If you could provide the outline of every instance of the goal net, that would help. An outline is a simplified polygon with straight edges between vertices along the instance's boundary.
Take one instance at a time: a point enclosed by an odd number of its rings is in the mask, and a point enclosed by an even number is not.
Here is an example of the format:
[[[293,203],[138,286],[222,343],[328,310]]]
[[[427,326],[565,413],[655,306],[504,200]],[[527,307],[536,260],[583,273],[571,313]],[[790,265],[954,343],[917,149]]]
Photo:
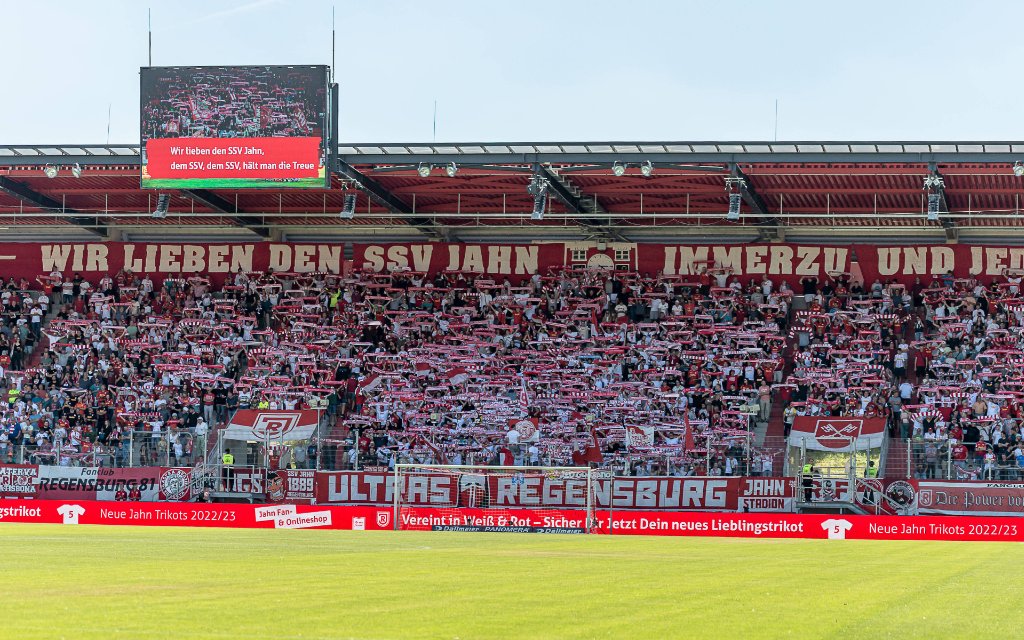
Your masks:
[[[588,533],[596,530],[594,507],[594,469],[582,467],[483,466],[398,464],[394,471],[394,529],[400,530],[525,532],[536,533]]]

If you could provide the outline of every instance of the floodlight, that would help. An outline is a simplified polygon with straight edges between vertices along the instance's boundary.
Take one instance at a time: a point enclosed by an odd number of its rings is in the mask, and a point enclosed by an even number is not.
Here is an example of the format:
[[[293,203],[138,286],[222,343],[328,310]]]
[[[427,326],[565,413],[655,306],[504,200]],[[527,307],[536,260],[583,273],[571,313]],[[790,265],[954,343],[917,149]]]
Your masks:
[[[652,162],[646,159],[640,166],[641,174],[645,177],[650,177],[653,172],[654,168]]]
[[[450,178],[454,178],[458,170],[457,164],[453,162],[449,162],[445,167],[445,171],[446,175]]]
[[[82,170],[81,165],[77,163],[71,168],[71,172],[74,178],[80,178],[82,174]]]
[[[729,193],[729,206],[727,216],[727,220],[734,221],[739,220],[742,197],[741,193]]]
[[[151,215],[153,219],[164,219],[167,215],[169,207],[169,200],[170,198],[169,194],[159,194],[156,208]]]
[[[353,219],[357,203],[357,195],[354,193],[347,193],[344,197],[342,210],[340,211],[339,216],[342,219]]]
[[[611,170],[616,177],[620,177],[625,174],[626,170],[626,166],[618,162],[613,163]]]
[[[542,192],[534,196],[534,204],[531,216],[531,220],[543,220],[546,204],[546,194]]]
[[[418,165],[417,171],[420,177],[425,178],[429,177],[433,168],[432,165],[422,163]]]
[[[58,174],[58,168],[51,164],[47,164],[44,168],[44,175],[48,178],[55,178]]]
[[[927,219],[930,221],[937,221],[939,216],[941,200],[941,195],[938,193],[929,193],[927,197]]]

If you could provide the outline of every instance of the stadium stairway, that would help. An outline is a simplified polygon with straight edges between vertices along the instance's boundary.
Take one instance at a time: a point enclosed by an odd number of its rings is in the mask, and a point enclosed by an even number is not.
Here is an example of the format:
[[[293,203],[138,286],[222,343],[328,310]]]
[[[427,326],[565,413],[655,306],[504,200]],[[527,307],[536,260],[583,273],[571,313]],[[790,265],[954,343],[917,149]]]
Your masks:
[[[905,478],[909,477],[909,464],[907,448],[907,441],[890,438],[888,438],[886,444],[886,453],[881,472],[884,477],[892,479]]]

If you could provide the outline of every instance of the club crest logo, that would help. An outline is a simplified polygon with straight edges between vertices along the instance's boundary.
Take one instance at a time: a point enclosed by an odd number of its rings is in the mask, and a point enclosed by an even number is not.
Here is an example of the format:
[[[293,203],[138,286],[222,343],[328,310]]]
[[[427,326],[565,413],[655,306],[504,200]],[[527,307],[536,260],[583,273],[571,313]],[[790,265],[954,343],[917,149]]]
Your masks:
[[[280,412],[261,412],[255,420],[252,426],[252,433],[261,440],[282,440],[285,436],[298,427],[300,419],[300,414],[293,412],[288,413]]]
[[[189,492],[191,483],[190,473],[183,469],[169,469],[160,476],[160,491],[166,500],[175,501],[181,500],[187,496]]]

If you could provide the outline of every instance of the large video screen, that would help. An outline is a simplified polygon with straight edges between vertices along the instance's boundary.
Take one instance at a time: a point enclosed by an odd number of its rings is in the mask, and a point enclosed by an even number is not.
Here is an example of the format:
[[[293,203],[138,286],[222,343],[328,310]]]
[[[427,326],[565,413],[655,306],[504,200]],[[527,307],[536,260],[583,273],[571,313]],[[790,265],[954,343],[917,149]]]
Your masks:
[[[208,188],[212,189],[277,188],[323,188],[328,185],[327,159],[328,73],[327,66],[248,66],[244,67],[149,67],[141,69],[141,146],[142,162],[141,187],[146,188]]]

